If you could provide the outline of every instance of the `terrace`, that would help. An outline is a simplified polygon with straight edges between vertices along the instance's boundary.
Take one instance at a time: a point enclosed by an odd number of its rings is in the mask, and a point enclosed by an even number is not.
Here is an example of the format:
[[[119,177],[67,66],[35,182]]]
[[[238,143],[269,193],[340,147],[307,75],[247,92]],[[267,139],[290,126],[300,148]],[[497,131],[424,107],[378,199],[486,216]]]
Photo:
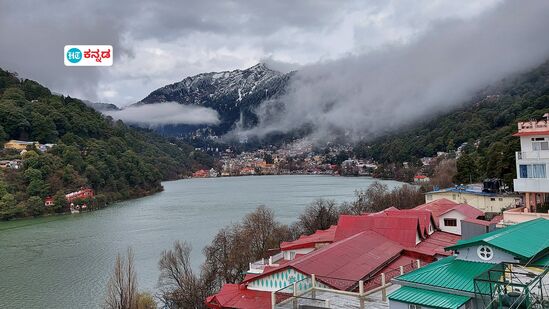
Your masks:
[[[416,262],[393,269],[385,269],[382,273],[358,282],[358,284],[345,279],[317,276],[313,275],[272,293],[272,299],[273,309],[301,308],[305,309],[322,308],[330,308],[334,309],[352,308],[361,309],[365,308],[382,309],[390,308],[387,301],[387,294],[399,288],[399,285],[392,284],[391,279],[402,274],[408,273],[415,269],[421,264],[418,259]],[[340,285],[357,286],[350,291],[346,291],[330,288],[327,284],[338,286]]]

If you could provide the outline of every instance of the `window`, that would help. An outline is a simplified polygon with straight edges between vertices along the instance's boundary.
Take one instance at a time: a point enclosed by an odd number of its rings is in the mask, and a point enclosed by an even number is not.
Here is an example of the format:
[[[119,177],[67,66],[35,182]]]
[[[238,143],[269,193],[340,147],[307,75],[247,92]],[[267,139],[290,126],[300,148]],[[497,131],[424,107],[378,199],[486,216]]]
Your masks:
[[[456,194],[452,194],[452,199],[455,200],[456,198]]]
[[[530,164],[526,165],[522,163],[519,167],[520,178],[546,178],[546,168],[545,164]]]
[[[501,197],[498,198],[499,201],[503,201],[503,198]]]
[[[455,227],[457,226],[457,219],[444,219],[444,226]]]
[[[432,200],[432,194],[427,194],[426,197],[427,200]]]
[[[419,305],[410,304],[408,307],[410,309],[420,309],[423,308]]]
[[[493,197],[489,199],[492,201],[494,201],[497,200]]]
[[[479,257],[481,259],[485,261],[491,260],[493,257],[493,250],[488,246],[482,245],[477,248],[477,254]]]
[[[545,150],[549,150],[549,141],[545,141],[545,138],[532,138],[532,148],[534,151]]]

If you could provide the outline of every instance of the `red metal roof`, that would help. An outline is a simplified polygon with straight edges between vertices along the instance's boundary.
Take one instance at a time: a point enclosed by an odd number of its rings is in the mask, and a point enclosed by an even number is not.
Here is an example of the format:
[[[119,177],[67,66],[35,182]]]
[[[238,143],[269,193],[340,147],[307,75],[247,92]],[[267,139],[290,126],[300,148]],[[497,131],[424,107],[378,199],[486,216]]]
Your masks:
[[[467,218],[462,221],[473,223],[484,226],[489,226],[493,224],[496,224],[496,222],[487,221],[483,220],[470,218]]]
[[[373,231],[365,231],[316,251],[301,258],[292,263],[292,267],[306,274],[315,274],[319,280],[324,282],[340,290],[346,290],[354,285],[361,279],[373,272],[380,269],[387,264],[399,256],[402,250],[402,246],[392,241]],[[336,278],[341,279],[336,282],[332,282],[327,278]]]
[[[433,218],[430,211],[421,209],[401,210],[392,207],[377,213],[354,216],[350,215],[341,215],[337,227],[333,226],[329,230],[317,231],[314,235],[303,236],[296,241],[285,243],[280,247],[284,249],[319,243],[330,239],[334,242],[306,255],[297,255],[294,260],[284,262],[277,266],[266,266],[261,274],[247,274],[243,282],[244,284],[287,268],[291,268],[308,275],[315,274],[318,280],[336,289],[345,290],[355,288],[358,281],[378,273],[383,270],[407,264],[418,258],[428,261],[436,255],[450,255],[452,252],[445,252],[444,248],[455,244],[461,237],[448,233],[436,231],[430,235],[422,233],[428,228],[428,223]],[[206,303],[211,308],[223,308],[227,307],[242,308],[267,308],[270,304],[270,293],[248,290],[233,284],[226,284],[219,293],[208,298]],[[416,238],[419,232],[426,239],[416,245]],[[449,201],[454,208],[460,205]]]
[[[315,248],[316,244],[323,243],[330,243],[334,241],[335,233],[337,226],[333,225],[328,229],[324,230],[317,230],[314,234],[310,235],[303,235],[298,239],[294,241],[290,242],[282,242],[280,245],[281,250],[285,251],[293,249],[306,248]]]
[[[466,204],[458,204],[453,210],[459,211],[460,212],[467,216],[467,218],[471,218],[475,219],[479,217],[484,215],[484,212],[470,205]]]
[[[426,210],[413,209],[403,210],[399,210],[393,207],[390,208],[383,211],[387,216],[410,217],[414,218],[418,218],[419,220],[421,235],[424,238],[428,236],[429,231],[429,227],[431,224],[433,231],[435,226],[435,221],[432,213]]]
[[[416,207],[413,209],[422,210],[426,210],[432,212],[435,222],[437,222],[440,216],[453,210],[458,211],[463,214],[468,218],[474,218],[474,219],[485,214],[481,211],[472,206],[465,204],[459,204],[444,198],[442,199],[436,200],[429,203],[423,204]]]
[[[415,246],[417,239],[417,234],[421,235],[420,230],[419,219],[416,217],[405,217],[388,216],[379,213],[372,215],[360,215],[356,216],[352,215],[341,215],[339,219],[334,241],[339,241],[358,233],[369,230],[374,231],[393,241],[397,242],[405,246]]]
[[[443,198],[431,202],[416,206],[414,209],[422,210],[426,210],[431,212],[437,221],[439,216],[458,204],[458,203],[452,201],[444,198]]]
[[[244,286],[236,284],[224,284],[220,291],[216,294],[207,298],[205,303],[208,308],[233,308],[248,309],[271,308],[271,292],[250,290]]]
[[[262,274],[244,282],[249,282],[268,275],[277,271],[290,267],[308,275],[315,274],[319,280],[336,289],[345,290],[356,284],[359,280],[380,269],[398,257],[403,249],[401,245],[388,239],[377,233],[372,231],[364,231],[345,239],[334,243],[296,259],[283,266],[266,269]],[[334,283],[331,279],[337,278]]]
[[[459,239],[460,241],[461,236],[445,232],[439,231],[435,231],[434,233],[417,245],[413,247],[406,248],[406,251],[415,252],[425,255],[431,256],[440,255],[449,256],[453,253],[450,251],[445,251],[444,248],[456,244]]]

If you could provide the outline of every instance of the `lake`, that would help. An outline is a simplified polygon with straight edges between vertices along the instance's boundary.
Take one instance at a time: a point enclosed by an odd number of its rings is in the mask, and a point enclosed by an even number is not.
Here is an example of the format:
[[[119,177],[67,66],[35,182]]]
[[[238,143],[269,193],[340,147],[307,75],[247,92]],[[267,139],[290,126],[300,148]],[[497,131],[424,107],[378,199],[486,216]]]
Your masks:
[[[289,224],[294,222],[307,204],[320,197],[335,200],[339,202],[353,200],[355,190],[367,188],[375,179],[364,177],[353,178],[326,176],[259,176],[181,180],[164,182],[164,191],[151,196],[119,203],[95,212],[6,222],[0,222],[0,308],[99,308],[103,300],[107,282],[117,253],[124,252],[129,247],[133,247],[140,290],[147,290],[154,293],[159,273],[157,263],[162,251],[171,247],[175,240],[187,240],[193,247],[192,259],[195,269],[203,262],[202,248],[209,243],[219,229],[233,222],[238,222],[245,215],[261,205],[271,208],[280,222]],[[381,181],[392,188],[401,184],[394,181]]]

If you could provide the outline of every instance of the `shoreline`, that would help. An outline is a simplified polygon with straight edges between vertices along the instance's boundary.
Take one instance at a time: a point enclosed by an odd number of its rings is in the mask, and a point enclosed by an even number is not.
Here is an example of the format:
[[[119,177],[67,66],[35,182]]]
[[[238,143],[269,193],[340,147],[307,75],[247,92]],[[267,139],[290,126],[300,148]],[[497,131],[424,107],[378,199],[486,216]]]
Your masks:
[[[411,185],[411,183],[393,179],[376,178],[368,175],[354,175],[350,176],[327,174],[301,173],[291,173],[289,174],[270,174],[248,175],[219,176],[215,177],[183,177],[175,179],[167,179],[162,181],[159,189],[125,199],[116,200],[109,202],[103,207],[79,212],[81,213],[74,214],[69,211],[61,213],[50,213],[37,216],[30,216],[10,219],[8,220],[0,220],[0,224],[10,222],[18,222],[26,220],[53,218],[58,217],[59,219],[65,217],[68,215],[78,215],[98,211],[107,208],[116,203],[126,202],[152,196],[165,190],[162,183],[167,182],[173,182],[182,180],[199,179],[233,178],[248,177],[271,176],[317,176],[332,177],[355,178],[365,178],[384,181],[394,181]],[[0,229],[0,231],[10,229]],[[23,227],[22,225],[17,227]]]

